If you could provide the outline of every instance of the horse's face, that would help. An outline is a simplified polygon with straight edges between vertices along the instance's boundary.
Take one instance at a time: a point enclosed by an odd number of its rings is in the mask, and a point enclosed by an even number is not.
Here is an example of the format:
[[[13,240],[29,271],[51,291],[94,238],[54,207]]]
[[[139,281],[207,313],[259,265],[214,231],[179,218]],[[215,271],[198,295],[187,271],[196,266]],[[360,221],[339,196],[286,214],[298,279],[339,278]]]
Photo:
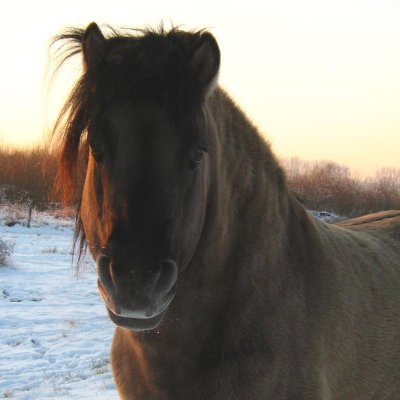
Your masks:
[[[157,325],[175,293],[178,270],[184,269],[192,257],[201,233],[205,214],[208,178],[207,140],[204,129],[186,133],[190,136],[182,140],[181,130],[161,111],[145,105],[141,107],[125,104],[116,106],[106,112],[89,130],[90,152],[81,208],[81,216],[90,249],[97,262],[99,276],[98,285],[113,322],[134,328],[149,328]]]
[[[206,123],[201,107],[188,118],[176,117],[172,111],[170,104],[142,96],[140,101],[117,98],[101,107],[101,111],[92,115],[88,131],[88,140],[90,149],[81,207],[81,217],[86,238],[91,252],[97,263],[99,291],[106,304],[111,319],[118,325],[136,330],[151,329],[159,324],[175,294],[179,272],[185,269],[191,261],[203,229],[209,184],[209,161]],[[102,39],[96,26],[86,36],[85,59],[90,69],[90,58],[96,50],[86,48],[90,45],[99,47]],[[101,81],[97,92],[101,93]],[[208,76],[206,84],[212,80]]]

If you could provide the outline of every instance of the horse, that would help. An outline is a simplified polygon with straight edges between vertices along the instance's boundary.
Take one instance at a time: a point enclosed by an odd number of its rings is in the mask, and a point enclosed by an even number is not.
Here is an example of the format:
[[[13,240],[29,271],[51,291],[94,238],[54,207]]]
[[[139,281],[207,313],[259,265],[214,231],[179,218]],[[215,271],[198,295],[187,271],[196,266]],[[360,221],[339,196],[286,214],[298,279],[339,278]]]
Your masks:
[[[110,354],[113,375],[120,398],[134,400],[377,400],[400,399],[400,211],[388,211],[336,224],[327,224],[314,218],[288,188],[285,175],[268,143],[218,82],[221,55],[217,41],[208,30],[186,31],[178,28],[166,29],[119,30],[91,23],[86,29],[68,27],[53,40],[59,44],[60,65],[75,54],[82,54],[82,73],[61,112],[54,131],[60,159],[57,183],[64,200],[77,203],[77,237],[81,239],[80,252],[88,248],[96,263],[99,291],[111,320],[116,326]]]

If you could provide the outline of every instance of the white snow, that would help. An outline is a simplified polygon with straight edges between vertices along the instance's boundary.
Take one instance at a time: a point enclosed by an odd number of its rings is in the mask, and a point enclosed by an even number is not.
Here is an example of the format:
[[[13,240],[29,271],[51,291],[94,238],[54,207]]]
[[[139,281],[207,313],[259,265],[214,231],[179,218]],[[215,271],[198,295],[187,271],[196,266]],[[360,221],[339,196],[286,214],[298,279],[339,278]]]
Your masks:
[[[107,315],[105,308],[97,290],[96,277],[93,263],[88,256],[84,262],[86,268],[77,278],[71,255],[73,231],[73,220],[57,219],[45,213],[34,213],[31,229],[16,223],[12,228],[5,225],[10,219],[22,221],[20,217],[10,216],[10,211],[4,208],[0,210],[0,240],[15,246],[7,266],[0,266],[0,398],[32,400],[61,399],[119,399],[112,379],[109,362],[109,353],[114,327]]]
[[[329,223],[336,223],[345,220],[346,218],[344,217],[328,211],[318,211],[310,210],[309,212],[315,217],[320,220]]]

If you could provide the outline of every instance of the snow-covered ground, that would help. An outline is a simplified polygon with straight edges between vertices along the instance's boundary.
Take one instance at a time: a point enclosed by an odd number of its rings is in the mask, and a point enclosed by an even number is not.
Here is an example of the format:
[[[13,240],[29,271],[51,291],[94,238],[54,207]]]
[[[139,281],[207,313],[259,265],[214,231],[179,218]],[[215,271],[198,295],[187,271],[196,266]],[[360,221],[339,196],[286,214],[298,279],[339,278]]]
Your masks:
[[[11,215],[11,210],[0,208],[0,240],[14,247],[7,267],[0,266],[0,398],[32,400],[59,399],[118,399],[111,375],[109,361],[109,353],[114,327],[110,321],[97,291],[96,276],[93,265],[89,257],[85,261],[85,270],[77,277],[71,259],[73,221],[64,219],[57,219],[46,214],[34,213],[31,228],[17,224],[10,227],[5,225],[11,220],[18,220],[19,216]]]

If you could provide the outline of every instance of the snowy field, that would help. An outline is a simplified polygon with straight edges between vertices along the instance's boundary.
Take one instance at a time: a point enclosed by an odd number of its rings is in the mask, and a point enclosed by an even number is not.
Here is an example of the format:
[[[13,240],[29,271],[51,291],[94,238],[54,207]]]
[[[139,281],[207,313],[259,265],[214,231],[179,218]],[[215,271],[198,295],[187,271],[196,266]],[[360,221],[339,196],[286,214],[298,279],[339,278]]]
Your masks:
[[[97,290],[96,277],[93,264],[89,258],[85,261],[85,271],[77,278],[71,259],[73,221],[66,219],[57,219],[47,214],[34,213],[31,228],[18,224],[6,226],[10,221],[18,220],[22,215],[13,215],[9,209],[0,208],[0,239],[14,248],[6,267],[0,265],[0,398],[32,400],[61,399],[118,399],[110,370],[109,359],[109,351],[114,328],[107,315]]]

